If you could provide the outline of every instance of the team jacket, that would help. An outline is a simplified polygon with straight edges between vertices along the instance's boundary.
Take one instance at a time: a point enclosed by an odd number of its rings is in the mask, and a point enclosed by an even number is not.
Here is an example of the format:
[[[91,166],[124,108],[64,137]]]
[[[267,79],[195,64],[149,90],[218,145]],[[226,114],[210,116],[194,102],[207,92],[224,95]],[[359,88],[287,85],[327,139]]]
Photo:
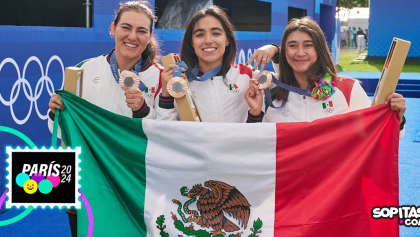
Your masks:
[[[142,117],[140,116],[136,116],[126,103],[126,98],[123,91],[120,87],[113,75],[109,62],[109,55],[103,55],[98,57],[86,60],[76,65],[84,69],[83,82],[83,89],[82,98],[104,109],[117,114],[129,117]],[[144,107],[147,105],[148,108],[142,108],[137,112],[148,111],[149,111],[144,118],[153,119],[156,117],[155,108],[155,97],[159,94],[160,88],[160,75],[162,67],[152,62],[148,59],[143,59],[141,71],[139,73],[140,80],[146,85],[147,89],[142,92],[146,103]],[[53,125],[53,121],[49,115],[48,122],[48,126],[51,132],[52,131]],[[59,130],[59,137],[61,137],[61,133]]]
[[[359,83],[351,79],[342,79],[345,80],[351,80],[350,92],[347,96],[337,87],[334,88],[335,91],[333,95],[326,100],[316,100],[311,97],[303,96],[293,92],[289,92],[288,100],[283,107],[277,109],[269,107],[264,115],[263,122],[273,122],[277,123],[282,122],[310,122],[318,119],[349,112],[370,107],[371,106],[371,102],[367,95]],[[281,106],[282,101],[274,100],[273,104],[277,107]]]
[[[288,100],[283,107],[277,109],[275,108],[268,107],[266,113],[259,117],[264,122],[278,123],[289,122],[311,122],[315,120],[366,108],[371,107],[371,102],[365,91],[363,89],[358,81],[348,78],[342,78],[341,81],[336,81],[338,87],[334,87],[335,93],[326,100],[316,100],[311,97],[307,97],[293,92],[289,92]],[[255,122],[258,120],[258,116],[256,117],[248,114],[248,122]],[[272,104],[276,107],[281,106],[282,101],[274,100]],[[404,136],[405,130],[404,127],[400,132],[400,139]]]
[[[249,107],[244,97],[244,92],[248,89],[250,80],[258,74],[258,71],[253,72],[249,67],[242,64],[239,64],[234,67],[231,67],[224,79],[223,76],[215,76],[212,78],[205,81],[191,81],[190,85],[202,122],[214,122],[237,123],[244,123],[246,120],[247,114]],[[179,120],[179,116],[177,108],[173,106],[173,98],[169,107],[162,106],[162,96],[156,109],[157,115],[156,119],[163,120]]]

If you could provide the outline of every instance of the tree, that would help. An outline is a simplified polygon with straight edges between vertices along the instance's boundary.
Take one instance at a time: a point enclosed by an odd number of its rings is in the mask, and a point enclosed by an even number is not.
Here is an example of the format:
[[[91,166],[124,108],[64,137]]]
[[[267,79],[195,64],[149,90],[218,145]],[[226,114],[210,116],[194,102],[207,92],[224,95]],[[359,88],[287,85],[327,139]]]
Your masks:
[[[337,8],[343,8],[352,9],[354,7],[368,7],[369,5],[369,0],[337,0]]]
[[[337,0],[337,12],[338,14],[341,8],[344,8],[348,11],[354,7],[369,7],[369,0]]]

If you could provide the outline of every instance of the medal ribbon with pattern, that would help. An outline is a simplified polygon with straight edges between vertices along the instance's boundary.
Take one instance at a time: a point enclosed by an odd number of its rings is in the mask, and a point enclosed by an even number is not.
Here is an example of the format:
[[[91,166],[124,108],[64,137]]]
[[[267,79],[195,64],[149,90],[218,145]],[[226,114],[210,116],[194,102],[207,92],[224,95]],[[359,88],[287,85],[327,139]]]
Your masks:
[[[110,56],[110,62],[111,70],[115,79],[118,84],[119,82],[120,74],[118,71],[118,67],[115,55],[115,50]],[[129,71],[134,72],[137,76],[141,69],[142,58],[140,58],[140,59],[135,65],[135,70],[131,70]],[[139,86],[139,90],[143,91],[142,92],[147,88],[145,84],[141,81],[140,80]]]

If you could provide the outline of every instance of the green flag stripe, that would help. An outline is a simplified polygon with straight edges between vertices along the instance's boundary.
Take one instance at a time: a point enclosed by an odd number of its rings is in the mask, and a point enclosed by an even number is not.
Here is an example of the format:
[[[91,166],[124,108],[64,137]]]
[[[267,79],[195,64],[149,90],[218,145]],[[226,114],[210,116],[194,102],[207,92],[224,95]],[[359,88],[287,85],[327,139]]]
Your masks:
[[[138,236],[146,231],[144,220],[144,203],[146,179],[145,162],[145,157],[147,145],[147,139],[142,127],[142,120],[130,118],[118,115],[102,109],[84,100],[65,91],[57,91],[66,106],[59,119],[63,140],[68,147],[81,147],[80,180],[81,189],[91,204],[95,226],[116,226],[120,228],[95,228],[93,236]],[[88,220],[84,206],[78,212],[78,236],[86,236],[88,228]],[[108,128],[116,126],[120,129],[118,133],[109,132]],[[116,144],[110,147],[105,144]],[[100,121],[93,118],[101,118]]]

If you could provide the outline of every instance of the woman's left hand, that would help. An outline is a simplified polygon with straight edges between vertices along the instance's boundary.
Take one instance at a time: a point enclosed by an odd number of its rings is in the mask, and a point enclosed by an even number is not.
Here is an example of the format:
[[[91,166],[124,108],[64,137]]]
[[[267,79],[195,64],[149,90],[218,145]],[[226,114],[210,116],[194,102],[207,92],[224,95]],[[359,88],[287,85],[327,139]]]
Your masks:
[[[258,68],[258,66],[261,65],[261,69],[259,70],[263,71],[266,65],[270,63],[271,59],[278,53],[278,47],[271,45],[265,45],[265,46],[258,48],[251,56],[246,64],[249,65],[255,60],[255,62],[253,66],[253,70],[259,69]]]
[[[385,103],[390,105],[391,109],[394,111],[399,111],[400,123],[403,121],[403,116],[406,110],[405,100],[402,95],[394,92],[389,95],[388,96]]]
[[[127,106],[133,110],[131,111],[136,111],[140,109],[143,105],[144,101],[144,99],[142,91],[138,90],[139,89],[132,87],[128,87],[130,88],[126,88],[125,93]]]

